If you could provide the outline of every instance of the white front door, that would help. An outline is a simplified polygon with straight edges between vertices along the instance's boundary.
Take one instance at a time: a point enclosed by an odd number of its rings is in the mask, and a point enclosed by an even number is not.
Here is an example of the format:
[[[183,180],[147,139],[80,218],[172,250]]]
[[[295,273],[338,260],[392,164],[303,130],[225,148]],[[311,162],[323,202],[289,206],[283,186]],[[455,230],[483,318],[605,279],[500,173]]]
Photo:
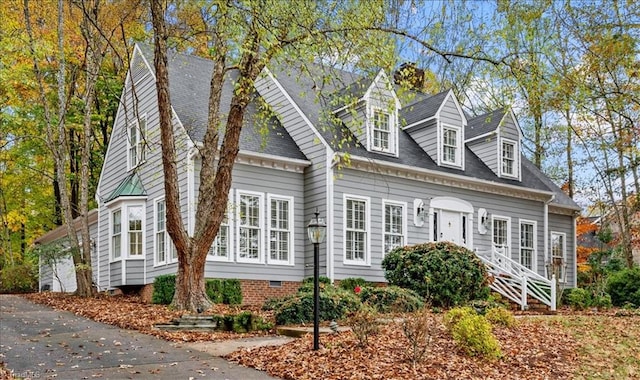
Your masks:
[[[452,242],[459,245],[464,245],[462,233],[462,214],[459,212],[455,212],[444,210],[439,211],[441,215],[440,222],[440,234],[439,241],[447,241]]]

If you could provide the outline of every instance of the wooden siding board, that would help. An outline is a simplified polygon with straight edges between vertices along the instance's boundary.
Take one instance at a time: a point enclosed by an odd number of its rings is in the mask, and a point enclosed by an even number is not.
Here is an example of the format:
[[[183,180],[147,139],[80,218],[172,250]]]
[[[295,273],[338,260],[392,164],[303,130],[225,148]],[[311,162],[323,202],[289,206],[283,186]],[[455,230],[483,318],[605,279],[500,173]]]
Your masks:
[[[576,257],[575,254],[576,250],[574,238],[574,226],[573,217],[567,215],[549,214],[549,231],[548,235],[549,243],[549,251],[546,260],[550,260],[551,254],[551,232],[558,232],[566,234],[566,246],[567,268],[567,279],[566,284],[572,286],[574,285],[576,275],[575,270],[575,261]]]
[[[537,221],[538,263],[544,262],[544,238],[543,234],[544,206],[542,202],[538,202],[455,188],[396,177],[387,177],[373,173],[363,172],[350,169],[343,169],[342,178],[336,181],[334,193],[334,230],[327,232],[335,235],[335,279],[357,276],[361,276],[371,281],[384,281],[384,274],[380,265],[382,258],[382,199],[388,199],[407,203],[407,220],[408,244],[415,244],[428,241],[430,225],[427,221],[423,227],[417,227],[413,225],[412,205],[415,198],[422,199],[427,205],[431,198],[446,196],[456,197],[471,203],[474,207],[473,224],[473,247],[482,250],[490,249],[492,240],[490,232],[481,236],[477,230],[478,221],[477,214],[478,208],[486,208],[491,214],[511,217],[511,254],[514,259],[519,259],[519,219],[524,219]],[[371,217],[371,267],[365,267],[343,264],[344,245],[343,226],[343,194],[357,195],[370,197]]]
[[[491,135],[481,139],[474,141],[467,146],[472,150],[497,176],[499,172],[498,163],[498,151],[497,140],[495,135]]]

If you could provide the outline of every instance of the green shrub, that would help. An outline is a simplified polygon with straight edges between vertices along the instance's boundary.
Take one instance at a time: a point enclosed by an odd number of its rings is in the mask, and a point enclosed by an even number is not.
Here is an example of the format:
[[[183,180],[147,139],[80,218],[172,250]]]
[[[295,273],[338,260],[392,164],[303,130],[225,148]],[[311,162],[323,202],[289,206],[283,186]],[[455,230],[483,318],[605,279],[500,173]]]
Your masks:
[[[622,306],[628,303],[635,305],[635,307],[640,307],[640,267],[635,267],[631,269],[625,269],[612,274],[609,278],[607,284],[607,292],[611,297],[612,304],[615,306]]]
[[[474,308],[467,306],[462,307],[457,307],[452,309],[445,313],[443,320],[445,326],[450,332],[454,326],[464,317],[472,315],[477,315],[477,314]]]
[[[314,278],[312,277],[308,277],[303,280],[302,285],[298,288],[298,292],[313,292],[314,286]],[[319,276],[319,288],[321,289],[325,287],[326,286],[332,285],[331,281],[328,277],[324,276]]]
[[[213,303],[234,305],[242,303],[242,293],[240,280],[235,279],[206,279],[205,286],[206,294]]]
[[[174,297],[175,289],[176,275],[169,274],[167,275],[163,275],[157,276],[154,280],[152,299],[153,304],[162,304],[167,305],[171,303]]]
[[[223,289],[223,280],[219,279],[207,279],[205,283],[205,287],[206,293],[209,298],[213,303],[217,304],[221,304],[224,302]]]
[[[362,278],[356,277],[349,277],[351,278],[346,278],[340,281],[339,283],[339,287],[346,290],[350,291],[354,291],[357,286],[361,288],[366,288],[364,287],[368,284],[366,280]]]
[[[37,272],[37,268],[32,264],[28,262],[16,264],[3,267],[0,273],[0,291],[4,292],[13,293],[17,292],[20,293],[29,292],[37,290],[38,283]]]
[[[500,325],[508,328],[513,327],[516,323],[515,317],[513,315],[510,311],[501,307],[488,308],[485,314],[486,319],[493,325]]]
[[[242,295],[241,284],[238,279],[226,279],[222,281],[222,288],[223,304],[236,305],[242,304]]]
[[[267,330],[271,329],[273,327],[271,323],[267,322],[262,318],[248,311],[246,311],[236,315],[213,315],[213,319],[217,325],[217,330],[228,331],[232,331],[238,333],[244,333],[252,331]]]
[[[281,298],[277,300],[268,301],[269,306],[275,311],[276,323],[280,325],[305,323],[313,321],[313,310],[314,306],[313,291],[308,291],[304,290],[298,292],[295,296]],[[362,305],[358,296],[351,292],[327,284],[320,292],[319,297],[319,316],[320,320],[325,321],[338,320],[344,318],[350,312],[358,310]]]
[[[360,295],[361,301],[373,307],[379,312],[383,313],[394,312],[398,312],[403,313],[416,311],[422,308],[424,304],[421,297],[415,292],[411,290],[398,287],[393,285],[386,287],[368,287],[362,288]]]
[[[463,247],[447,242],[436,242],[409,246],[395,250],[386,255],[382,263],[385,273],[385,277],[391,285],[395,285],[413,290],[429,301],[435,306],[447,306],[464,304],[475,299],[485,299],[489,293],[487,272],[484,265],[473,252]]]
[[[348,314],[346,322],[358,340],[360,347],[364,347],[367,345],[369,337],[378,333],[379,331],[379,322],[377,318],[378,316],[375,310],[368,306],[363,306],[363,307]]]
[[[501,353],[498,342],[492,333],[492,328],[490,323],[484,316],[478,315],[466,315],[459,320],[452,328],[452,334],[454,341],[470,355],[481,355],[490,358],[497,358],[501,357]]]
[[[566,297],[567,304],[576,310],[583,310],[588,308],[592,306],[593,304],[592,294],[589,290],[581,288],[573,288],[570,292]]]

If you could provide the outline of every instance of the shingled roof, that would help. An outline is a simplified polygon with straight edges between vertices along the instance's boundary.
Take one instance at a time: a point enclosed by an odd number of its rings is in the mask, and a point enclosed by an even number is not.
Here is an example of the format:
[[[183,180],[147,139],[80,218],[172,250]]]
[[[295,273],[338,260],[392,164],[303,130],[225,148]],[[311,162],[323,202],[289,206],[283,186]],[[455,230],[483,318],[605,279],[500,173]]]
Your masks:
[[[347,152],[355,156],[437,171],[526,188],[552,192],[556,195],[553,203],[578,210],[578,206],[535,166],[522,156],[522,181],[499,177],[465,145],[465,171],[439,166],[413,139],[405,130],[401,129],[398,135],[400,149],[397,157],[369,151],[354,138],[346,127],[336,129],[326,127],[322,114],[334,111],[330,101],[337,96],[361,97],[373,80],[344,71],[317,65],[307,65],[302,69],[293,65],[270,67],[271,72],[311,123],[316,126],[323,139],[337,151]],[[169,58],[170,89],[173,107],[193,141],[202,141],[207,121],[209,82],[213,67],[212,61],[188,55],[173,53]],[[256,152],[261,152],[289,158],[306,159],[297,145],[278,121],[272,119],[268,134],[263,141],[251,122],[256,113],[257,102],[253,102],[249,108],[246,119],[247,124],[241,135],[240,149]],[[409,124],[434,116],[450,91],[444,91],[432,96],[416,93],[412,103],[402,108],[400,118]],[[469,119],[465,137],[471,138],[496,129],[507,111],[501,108],[493,112]],[[226,110],[229,106],[233,79],[228,79],[222,98],[222,109]],[[152,62],[153,53],[147,46],[145,55],[148,62]],[[310,77],[310,70],[319,78]],[[345,140],[353,141],[349,144],[344,144]],[[321,92],[318,86],[319,82],[322,86]],[[317,80],[324,75],[324,80]]]
[[[168,55],[168,68],[170,84],[170,91],[172,107],[186,130],[190,138],[195,142],[203,142],[208,120],[208,103],[210,91],[210,80],[213,70],[213,61],[191,55],[171,52]],[[261,128],[265,124],[254,123],[255,117],[260,117],[257,112],[258,106],[256,101],[252,101],[248,106],[240,139],[240,150],[267,154],[296,159],[306,160],[306,158],[294,141],[275,117],[268,120],[268,128]],[[238,74],[232,71],[224,86],[221,101],[221,108],[225,113],[229,109],[233,87],[232,81]],[[145,58],[153,71],[153,50],[148,45],[138,45]],[[220,133],[223,137],[224,130]]]

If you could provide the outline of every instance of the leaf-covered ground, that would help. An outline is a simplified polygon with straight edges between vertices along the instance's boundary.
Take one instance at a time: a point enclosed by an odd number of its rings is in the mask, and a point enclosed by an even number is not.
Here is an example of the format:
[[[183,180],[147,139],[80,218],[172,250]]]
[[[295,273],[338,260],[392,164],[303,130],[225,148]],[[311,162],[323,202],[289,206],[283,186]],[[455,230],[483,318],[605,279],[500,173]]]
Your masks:
[[[258,332],[241,334],[226,332],[178,332],[162,331],[153,327],[157,324],[166,324],[181,316],[185,312],[171,310],[166,306],[162,305],[144,304],[138,296],[107,296],[101,295],[94,298],[81,298],[71,295],[49,292],[26,294],[25,297],[34,302],[47,305],[55,309],[69,311],[96,321],[126,329],[135,330],[171,341],[181,342],[219,341],[251,336],[262,335],[266,333]],[[216,305],[205,313],[212,314],[224,314],[237,312],[240,308],[224,305]]]
[[[453,341],[443,325],[439,314],[431,314],[432,338],[427,354],[422,362],[414,366],[410,359],[410,347],[399,322],[392,322],[383,326],[379,334],[372,336],[365,347],[359,347],[356,337],[350,332],[321,336],[321,350],[312,351],[312,337],[308,335],[285,345],[240,350],[228,355],[227,359],[266,371],[271,375],[285,379],[553,379],[640,379],[640,313],[615,310],[603,313],[565,311],[556,316],[541,316],[521,315],[515,328],[496,328],[494,332],[500,344],[503,358],[492,361],[467,355]],[[164,306],[141,303],[139,298],[122,296],[85,299],[52,293],[41,293],[25,296],[33,301],[123,328],[136,330],[172,341],[220,341],[245,337],[250,334],[187,332],[164,332],[153,328],[153,324],[166,323],[182,314]],[[238,310],[225,306],[219,306],[207,312],[222,314]]]

